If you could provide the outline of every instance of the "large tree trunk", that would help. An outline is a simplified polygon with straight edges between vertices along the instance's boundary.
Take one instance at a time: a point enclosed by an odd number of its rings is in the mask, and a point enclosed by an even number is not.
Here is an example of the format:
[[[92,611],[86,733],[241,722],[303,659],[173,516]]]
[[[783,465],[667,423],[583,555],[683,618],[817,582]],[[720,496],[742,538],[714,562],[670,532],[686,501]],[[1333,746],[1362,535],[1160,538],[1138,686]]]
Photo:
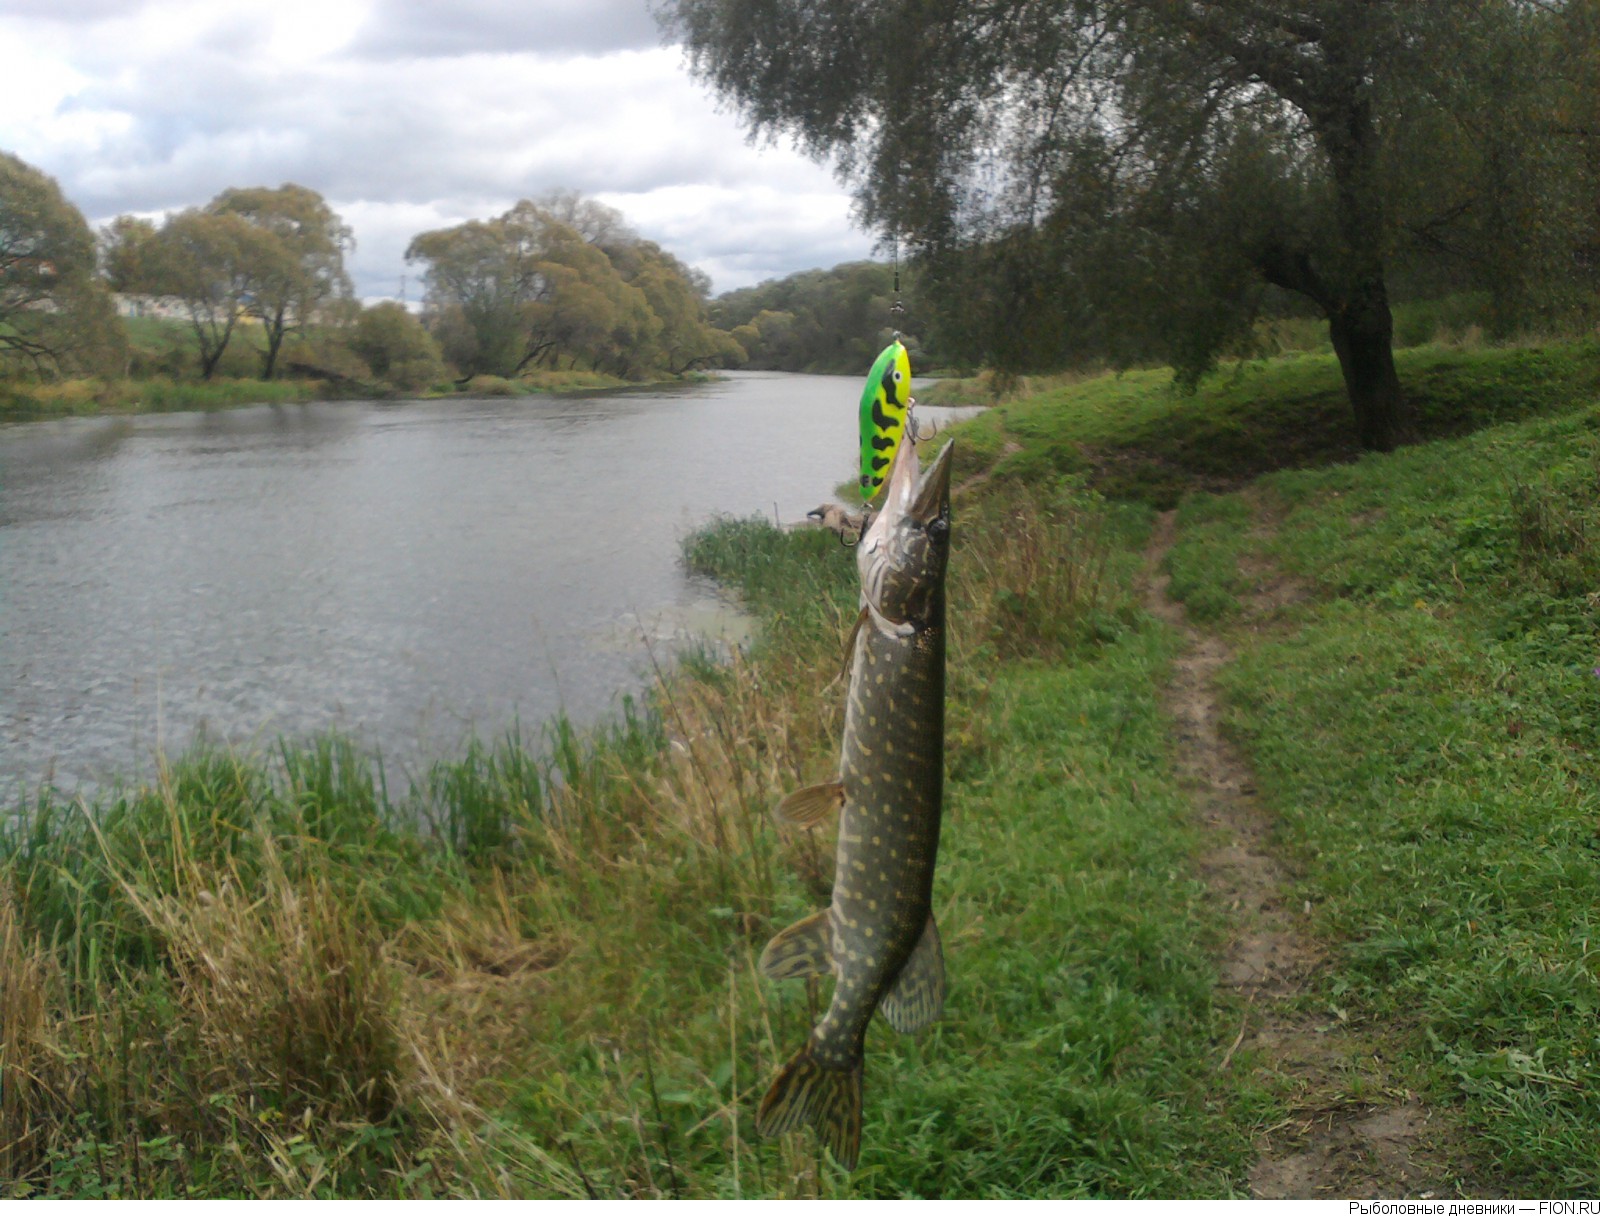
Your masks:
[[[1343,248],[1322,278],[1331,339],[1354,412],[1359,442],[1368,450],[1391,451],[1410,430],[1409,410],[1400,386],[1392,351],[1393,323],[1386,285],[1385,248],[1385,192],[1379,167],[1380,136],[1373,116],[1365,16],[1344,26],[1328,26],[1320,42],[1323,56],[1320,70],[1308,73],[1299,107],[1307,116],[1328,159],[1334,187],[1337,231]]]
[[[283,339],[283,334],[269,326],[266,332],[268,346],[263,353],[263,370],[260,378],[264,381],[273,380],[276,370],[277,361]]]
[[[1354,297],[1329,311],[1329,333],[1354,413],[1358,439],[1365,450],[1391,451],[1410,430],[1411,421],[1409,408],[1399,382],[1392,349],[1392,316],[1383,280],[1379,278],[1358,288]]]
[[[285,315],[286,309],[281,305],[274,315],[261,315],[267,346],[263,354],[264,359],[261,380],[271,381],[275,375],[278,357],[286,335],[287,327]]]

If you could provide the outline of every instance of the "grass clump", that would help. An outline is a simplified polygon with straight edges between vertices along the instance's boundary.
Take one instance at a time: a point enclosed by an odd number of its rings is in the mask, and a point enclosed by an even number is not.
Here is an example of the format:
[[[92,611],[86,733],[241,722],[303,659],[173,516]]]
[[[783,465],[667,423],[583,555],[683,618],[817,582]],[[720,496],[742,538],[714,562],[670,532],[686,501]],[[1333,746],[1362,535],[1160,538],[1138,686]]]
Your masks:
[[[1169,594],[1184,605],[1191,619],[1202,623],[1220,621],[1236,615],[1240,609],[1240,597],[1247,589],[1247,581],[1239,566],[1248,543],[1254,515],[1249,504],[1237,496],[1187,495],[1177,510],[1178,538],[1166,557],[1166,569],[1170,575]]]

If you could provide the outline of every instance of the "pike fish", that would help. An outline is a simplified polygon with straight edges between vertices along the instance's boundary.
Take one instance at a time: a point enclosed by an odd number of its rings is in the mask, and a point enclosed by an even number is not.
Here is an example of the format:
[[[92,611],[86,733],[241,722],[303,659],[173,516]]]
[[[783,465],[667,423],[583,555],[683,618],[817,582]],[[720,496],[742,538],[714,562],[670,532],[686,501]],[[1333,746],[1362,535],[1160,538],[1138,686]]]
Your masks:
[[[829,1007],[796,1056],[778,1074],[758,1109],[757,1131],[772,1137],[810,1124],[842,1168],[854,1169],[860,1148],[864,1039],[875,1010],[902,1034],[922,1030],[940,1016],[944,995],[944,966],[940,939],[932,914],[932,886],[942,813],[945,679],[945,574],[950,542],[950,443],[926,471],[920,473],[915,440],[909,433],[894,457],[884,505],[857,548],[862,606],[849,646],[852,663],[838,779],[790,794],[776,809],[781,821],[811,827],[836,810],[840,815],[832,904],[782,931],[766,947],[759,966],[773,980],[832,974],[836,982]]]

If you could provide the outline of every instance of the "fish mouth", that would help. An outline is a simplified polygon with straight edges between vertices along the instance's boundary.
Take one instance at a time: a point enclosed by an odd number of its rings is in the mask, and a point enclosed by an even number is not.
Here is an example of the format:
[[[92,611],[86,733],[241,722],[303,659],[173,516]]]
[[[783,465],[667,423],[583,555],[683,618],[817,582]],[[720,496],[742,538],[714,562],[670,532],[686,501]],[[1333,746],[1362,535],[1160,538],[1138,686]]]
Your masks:
[[[914,439],[908,434],[896,452],[887,487],[884,504],[873,526],[873,530],[887,532],[907,516],[926,526],[948,510],[953,441],[948,441],[927,470],[921,470]]]
[[[948,513],[953,447],[954,441],[948,439],[930,467],[919,475],[915,494],[910,509],[910,515],[927,525],[942,514]]]
[[[880,629],[903,637],[937,618],[950,533],[949,497],[953,442],[948,442],[925,472],[921,470],[914,442],[907,438],[895,455],[884,506],[859,547],[857,563],[861,579],[863,601]]]

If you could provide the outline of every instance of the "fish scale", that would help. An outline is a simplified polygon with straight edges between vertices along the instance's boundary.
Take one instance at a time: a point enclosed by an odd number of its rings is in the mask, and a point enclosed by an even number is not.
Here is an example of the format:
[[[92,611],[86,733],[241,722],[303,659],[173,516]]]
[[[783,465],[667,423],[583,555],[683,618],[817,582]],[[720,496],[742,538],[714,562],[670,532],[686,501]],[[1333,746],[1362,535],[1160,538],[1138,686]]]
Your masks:
[[[838,780],[796,792],[778,805],[780,819],[813,827],[833,810],[840,816],[832,897],[829,907],[783,930],[768,945],[760,961],[763,973],[776,980],[831,973],[836,981],[829,1007],[798,1054],[781,1070],[761,1104],[756,1127],[768,1136],[811,1125],[843,1168],[853,1169],[859,1152],[864,1042],[872,1016],[880,1011],[898,1032],[918,1031],[939,1017],[944,985],[942,950],[930,907],[942,816],[945,672],[945,570],[949,538],[949,443],[924,474],[919,474],[914,438],[896,453],[883,510],[858,546],[863,605],[850,645],[850,675]]]

